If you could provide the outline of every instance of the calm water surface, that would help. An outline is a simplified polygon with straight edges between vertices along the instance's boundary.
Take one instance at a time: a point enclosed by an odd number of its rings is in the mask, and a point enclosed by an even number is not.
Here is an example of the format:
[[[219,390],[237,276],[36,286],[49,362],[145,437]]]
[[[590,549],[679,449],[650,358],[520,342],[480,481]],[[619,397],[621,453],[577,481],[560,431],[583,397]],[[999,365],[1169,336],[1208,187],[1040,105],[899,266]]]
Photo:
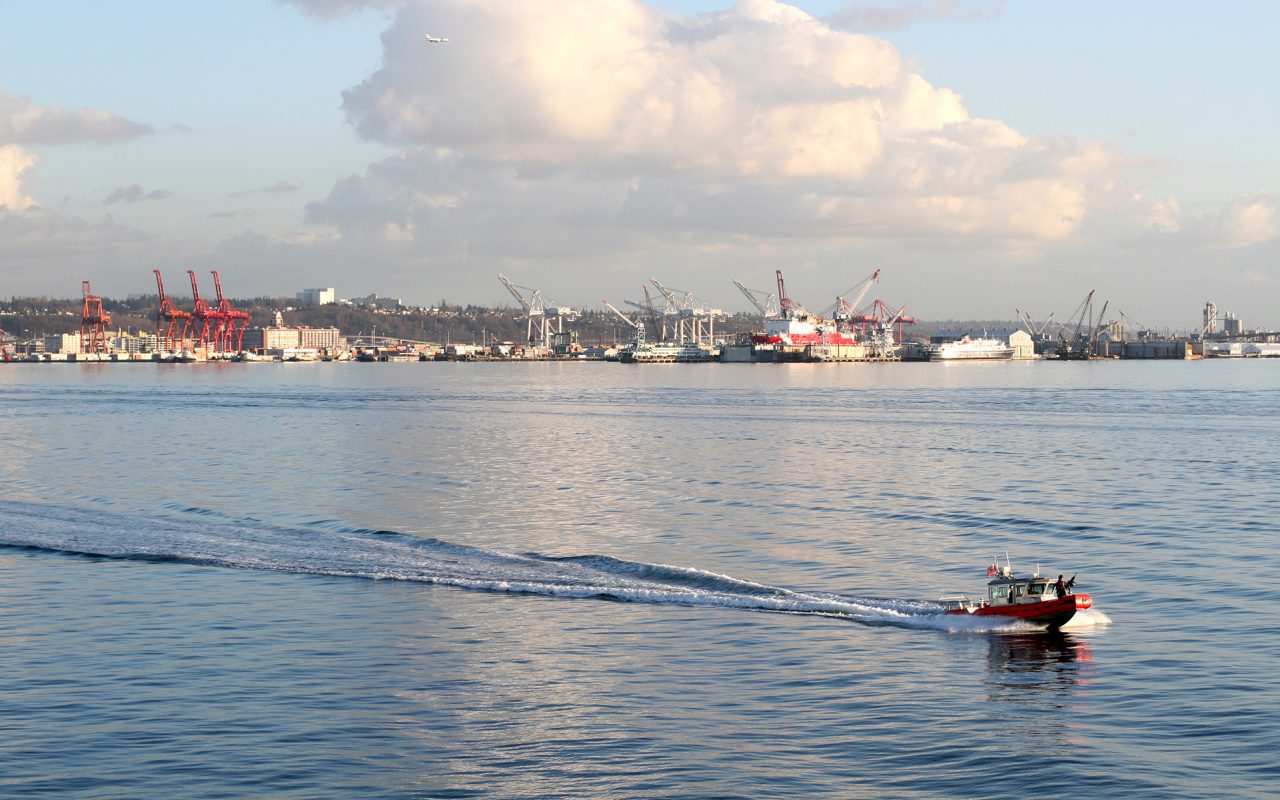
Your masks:
[[[1160,364],[624,365],[601,364],[3,365],[0,382],[0,797],[949,798],[1035,796],[1155,798],[1280,797],[1280,492],[1280,363],[1217,362]],[[987,562],[1008,550],[1016,572],[1076,573],[1097,609],[1060,634],[941,617],[932,601],[942,594],[981,591]]]

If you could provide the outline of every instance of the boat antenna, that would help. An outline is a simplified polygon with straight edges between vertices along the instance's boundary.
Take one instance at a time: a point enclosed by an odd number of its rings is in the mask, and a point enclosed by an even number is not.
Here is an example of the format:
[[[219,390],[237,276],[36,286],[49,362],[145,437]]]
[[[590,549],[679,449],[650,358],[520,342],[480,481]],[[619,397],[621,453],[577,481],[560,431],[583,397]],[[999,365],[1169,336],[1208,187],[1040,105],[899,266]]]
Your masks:
[[[1007,549],[1005,550],[1006,562],[1006,571],[1011,575],[1012,573],[1011,568],[1011,564],[1009,556]]]

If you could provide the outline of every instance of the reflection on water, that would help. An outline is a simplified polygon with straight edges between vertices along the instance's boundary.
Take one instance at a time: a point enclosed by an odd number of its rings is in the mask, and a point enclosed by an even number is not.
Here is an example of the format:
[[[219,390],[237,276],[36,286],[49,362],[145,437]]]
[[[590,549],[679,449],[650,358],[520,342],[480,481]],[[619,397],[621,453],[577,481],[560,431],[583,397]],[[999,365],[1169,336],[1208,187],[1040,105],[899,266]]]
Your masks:
[[[1000,700],[1015,702],[1030,700],[1037,702],[1043,701],[1045,692],[1063,699],[1075,687],[1087,681],[1092,659],[1092,650],[1088,642],[1076,634],[1060,631],[993,632],[989,637],[988,670],[991,687]]]

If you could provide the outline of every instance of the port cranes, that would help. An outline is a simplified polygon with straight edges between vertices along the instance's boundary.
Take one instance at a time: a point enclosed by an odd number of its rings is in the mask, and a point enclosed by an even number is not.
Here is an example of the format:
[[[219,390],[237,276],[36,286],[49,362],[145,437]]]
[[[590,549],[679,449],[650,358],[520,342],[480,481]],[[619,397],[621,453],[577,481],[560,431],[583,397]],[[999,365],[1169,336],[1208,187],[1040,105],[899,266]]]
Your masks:
[[[175,352],[185,347],[186,338],[192,317],[191,313],[178,309],[165,292],[160,269],[154,269],[160,305],[156,315],[156,334],[159,348],[166,352]]]
[[[1027,325],[1028,331],[1034,339],[1039,340],[1047,339],[1048,336],[1047,329],[1054,317],[1054,313],[1050,313],[1043,323],[1037,324],[1028,313],[1015,308],[1015,312],[1019,319]]]
[[[820,313],[820,316],[831,316],[836,322],[850,328],[854,325],[865,325],[879,323],[881,318],[866,312],[857,312],[859,305],[873,284],[877,281],[882,269],[878,267],[863,281],[838,295],[835,303]],[[851,301],[845,297],[853,294],[855,298]]]
[[[547,301],[540,290],[516,285],[503,274],[498,274],[498,278],[522,307],[527,318],[527,341],[549,351],[551,345],[552,334],[563,333],[563,324],[566,319],[573,321],[579,317],[578,310],[553,302]],[[525,296],[524,292],[528,292],[529,296]]]
[[[667,337],[667,328],[661,311],[654,303],[647,284],[642,284],[642,289],[645,299],[643,303],[626,299],[625,304],[639,311],[644,312],[650,323],[654,332],[654,336],[660,341],[666,341]]]
[[[645,327],[643,322],[638,322],[631,319],[614,306],[607,299],[603,301],[606,308],[613,312],[616,316],[633,328],[633,349],[637,350],[644,347],[645,343]]]
[[[1096,290],[1090,290],[1083,301],[1072,313],[1070,325],[1063,325],[1059,332],[1060,340],[1059,357],[1066,359],[1088,359],[1096,355],[1102,331],[1105,326],[1105,317],[1109,301],[1105,302],[1095,320],[1092,302]],[[1071,332],[1071,340],[1067,338],[1068,328]]]
[[[222,352],[239,352],[242,348],[243,335],[250,318],[248,313],[237,310],[223,295],[220,282],[220,277],[217,270],[211,270],[215,285],[217,303],[216,310],[220,317],[220,325],[215,333],[215,349]]]
[[[886,312],[885,316],[882,320],[877,322],[869,339],[869,348],[873,358],[884,359],[894,355],[895,344],[892,333],[892,328],[895,323],[900,323],[905,317],[906,303],[895,312],[891,313]],[[899,328],[899,341],[901,341],[901,328]],[[883,306],[882,300],[876,303]]]
[[[655,278],[651,277],[650,282],[667,301],[663,312],[664,326],[670,325],[674,332],[676,341],[694,343],[700,345],[710,345],[714,343],[714,323],[717,318],[723,319],[724,313],[721,309],[709,307],[696,299],[692,292],[667,287]]]
[[[811,316],[808,310],[801,304],[789,297],[786,291],[783,272],[780,269],[776,271],[776,278],[778,289],[779,304],[783,317],[790,318],[801,318]]]
[[[82,282],[82,321],[80,333],[80,353],[104,353],[109,350],[105,333],[106,329],[112,322],[111,316],[104,311],[102,297],[92,295],[90,281],[86,280]]]
[[[906,305],[895,311],[881,299],[876,299],[858,318],[862,320],[870,319],[875,331],[882,326],[889,328],[896,323],[898,327],[898,342],[903,341],[903,325],[914,325],[917,321],[916,317],[905,314]]]
[[[782,311],[778,296],[775,294],[749,288],[734,278],[733,283],[760,313],[764,320],[782,318]]]
[[[216,346],[218,333],[224,320],[223,315],[217,310],[209,306],[199,293],[196,276],[194,270],[186,270],[189,276],[193,294],[192,329],[193,347],[207,348],[211,344]]]

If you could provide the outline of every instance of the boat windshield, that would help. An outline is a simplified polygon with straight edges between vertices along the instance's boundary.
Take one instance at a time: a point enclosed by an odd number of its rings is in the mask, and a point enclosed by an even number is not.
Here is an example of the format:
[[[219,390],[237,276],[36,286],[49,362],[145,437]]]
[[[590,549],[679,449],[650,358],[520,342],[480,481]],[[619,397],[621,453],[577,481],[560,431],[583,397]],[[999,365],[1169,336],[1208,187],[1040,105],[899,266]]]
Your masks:
[[[1043,594],[1046,584],[1042,582],[1036,582],[1031,584],[1028,590],[1028,594],[1034,594],[1036,595]]]

